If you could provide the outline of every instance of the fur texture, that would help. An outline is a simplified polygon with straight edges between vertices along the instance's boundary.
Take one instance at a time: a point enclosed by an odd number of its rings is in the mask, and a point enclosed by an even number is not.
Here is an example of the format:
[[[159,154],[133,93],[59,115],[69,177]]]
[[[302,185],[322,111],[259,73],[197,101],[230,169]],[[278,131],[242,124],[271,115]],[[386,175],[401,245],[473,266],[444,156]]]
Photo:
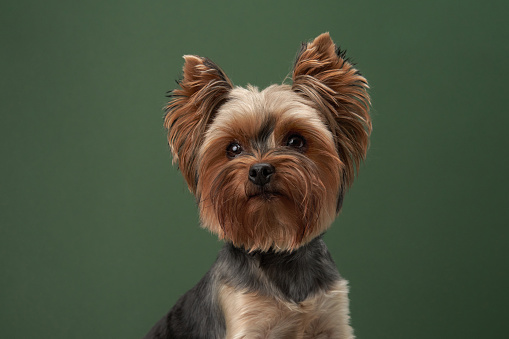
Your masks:
[[[208,59],[196,56],[186,56],[180,88],[173,91],[164,121],[172,154],[198,204],[202,225],[225,241],[225,245],[213,267],[197,285],[182,297],[170,312],[151,331],[146,338],[353,338],[353,332],[348,323],[347,282],[341,278],[321,237],[340,211],[345,192],[352,183],[359,164],[366,154],[371,126],[367,82],[325,32],[310,43],[303,44],[294,64],[292,85],[273,85],[261,91],[251,85],[246,88],[234,87],[223,71]]]

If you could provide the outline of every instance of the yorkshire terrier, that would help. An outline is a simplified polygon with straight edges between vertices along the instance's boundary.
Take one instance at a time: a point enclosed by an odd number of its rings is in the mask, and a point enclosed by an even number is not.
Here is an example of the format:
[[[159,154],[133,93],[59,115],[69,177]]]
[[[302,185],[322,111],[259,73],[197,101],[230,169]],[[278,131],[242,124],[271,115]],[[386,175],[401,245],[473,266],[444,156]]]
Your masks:
[[[216,261],[199,283],[180,298],[174,307],[149,331],[146,338],[355,338],[349,322],[349,306],[347,281],[340,276],[322,237],[340,211],[346,190],[351,185],[359,165],[366,155],[371,127],[369,112],[370,101],[367,81],[334,43],[327,32],[308,43],[303,43],[294,65],[291,85],[273,85],[261,91],[251,85],[246,88],[234,87],[223,71],[209,59],[190,55],[184,57],[183,78],[171,95],[164,121],[172,154],[198,204],[202,225],[226,242]]]

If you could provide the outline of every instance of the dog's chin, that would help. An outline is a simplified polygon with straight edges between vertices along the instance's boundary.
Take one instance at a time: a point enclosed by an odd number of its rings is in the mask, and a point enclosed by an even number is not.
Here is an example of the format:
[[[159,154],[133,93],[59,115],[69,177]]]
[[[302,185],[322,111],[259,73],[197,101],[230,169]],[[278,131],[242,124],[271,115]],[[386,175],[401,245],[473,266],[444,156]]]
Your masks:
[[[298,182],[271,182],[261,187],[249,183],[232,180],[223,180],[224,185],[210,190],[206,186],[204,197],[200,201],[200,217],[203,226],[218,235],[220,239],[232,242],[235,246],[244,248],[250,251],[256,250],[267,251],[272,248],[281,251],[292,251],[305,244],[325,230],[330,224],[335,210],[335,199],[336,193],[327,195],[322,185],[307,185],[306,181],[302,181],[303,187],[298,187]]]

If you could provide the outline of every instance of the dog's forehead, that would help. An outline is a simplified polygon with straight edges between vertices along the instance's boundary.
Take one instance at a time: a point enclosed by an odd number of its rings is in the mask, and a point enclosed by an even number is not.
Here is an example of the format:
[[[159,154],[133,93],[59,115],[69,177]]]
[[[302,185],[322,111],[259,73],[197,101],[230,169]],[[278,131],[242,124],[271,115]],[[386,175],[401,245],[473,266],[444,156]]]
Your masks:
[[[272,133],[277,125],[286,124],[293,120],[304,121],[309,124],[323,126],[322,121],[317,111],[313,108],[300,96],[296,93],[292,91],[290,87],[286,85],[273,85],[259,92],[256,87],[249,86],[246,88],[237,87],[231,91],[227,101],[218,111],[215,119],[210,127],[210,131],[216,133],[219,131],[234,131],[250,138],[255,138],[262,134],[265,135]]]

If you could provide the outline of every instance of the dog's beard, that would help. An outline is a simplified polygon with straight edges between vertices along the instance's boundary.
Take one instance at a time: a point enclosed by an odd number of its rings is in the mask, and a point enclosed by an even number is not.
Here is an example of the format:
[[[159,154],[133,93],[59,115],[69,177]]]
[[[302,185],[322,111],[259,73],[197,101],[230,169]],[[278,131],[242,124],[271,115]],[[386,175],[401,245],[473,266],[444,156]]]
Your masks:
[[[338,175],[339,171],[338,162],[323,157],[325,164],[318,165],[307,157],[294,151],[287,153],[274,151],[265,155],[263,160],[271,163],[277,170],[268,184],[262,187],[255,185],[248,180],[248,169],[257,160],[248,157],[206,167],[203,173],[209,179],[202,185],[200,204],[201,216],[203,225],[223,238],[230,240],[237,246],[241,246],[249,250],[267,250],[271,248],[275,250],[292,250],[306,243],[324,231],[330,224],[335,216],[335,208],[339,184]]]

